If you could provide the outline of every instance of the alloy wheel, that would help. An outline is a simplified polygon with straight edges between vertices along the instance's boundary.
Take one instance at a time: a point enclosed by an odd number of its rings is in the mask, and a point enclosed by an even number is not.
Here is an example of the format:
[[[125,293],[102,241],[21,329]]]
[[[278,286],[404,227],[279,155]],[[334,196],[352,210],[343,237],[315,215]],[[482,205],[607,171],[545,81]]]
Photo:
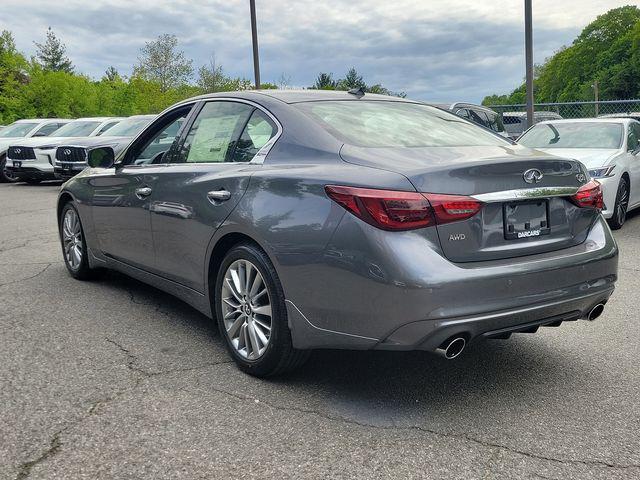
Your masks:
[[[64,215],[62,231],[64,252],[67,263],[73,270],[77,270],[80,268],[83,256],[82,231],[80,221],[76,212],[73,208],[69,208]]]
[[[232,346],[240,356],[249,360],[255,360],[263,355],[271,339],[272,317],[271,299],[262,275],[255,265],[246,259],[240,259],[233,262],[225,272],[221,295],[222,311],[225,330]]]
[[[627,183],[624,178],[620,185],[618,192],[618,201],[616,207],[616,219],[619,225],[621,225],[625,222],[629,199],[629,193]]]

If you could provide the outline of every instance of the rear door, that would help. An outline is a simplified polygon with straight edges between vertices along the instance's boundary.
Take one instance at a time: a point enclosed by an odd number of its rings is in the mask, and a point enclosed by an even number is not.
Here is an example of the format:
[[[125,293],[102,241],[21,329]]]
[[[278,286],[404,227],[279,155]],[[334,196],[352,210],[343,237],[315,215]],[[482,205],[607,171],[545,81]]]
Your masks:
[[[251,176],[262,164],[256,158],[263,158],[264,148],[279,131],[276,120],[258,106],[248,102],[227,100],[215,100],[204,103],[192,122],[186,127],[181,144],[156,182],[150,207],[152,228],[158,269],[163,276],[203,293],[207,268],[205,264],[208,245],[215,231],[225,220],[243,196],[248,186]]]
[[[630,182],[630,194],[629,205],[632,206],[640,203],[640,123],[636,122],[632,122],[629,126],[629,131],[627,137],[627,150],[626,154],[628,158],[628,163]]]

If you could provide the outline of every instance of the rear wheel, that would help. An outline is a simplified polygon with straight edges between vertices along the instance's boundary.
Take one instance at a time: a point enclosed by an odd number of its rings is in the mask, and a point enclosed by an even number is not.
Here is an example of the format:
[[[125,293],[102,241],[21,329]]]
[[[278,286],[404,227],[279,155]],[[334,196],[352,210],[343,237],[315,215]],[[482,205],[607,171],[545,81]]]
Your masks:
[[[292,344],[291,333],[289,329],[283,291],[277,273],[266,254],[253,244],[247,243],[236,246],[225,256],[217,276],[214,301],[218,325],[230,354],[241,370],[254,376],[265,377],[284,373],[300,366],[309,357],[309,351],[295,349]]]
[[[0,183],[13,183],[17,181],[17,179],[13,176],[12,172],[6,169],[6,156],[0,158]]]
[[[622,177],[619,184],[615,202],[613,215],[609,220],[610,227],[614,230],[620,229],[623,225],[625,223],[629,200],[629,184],[626,177]]]

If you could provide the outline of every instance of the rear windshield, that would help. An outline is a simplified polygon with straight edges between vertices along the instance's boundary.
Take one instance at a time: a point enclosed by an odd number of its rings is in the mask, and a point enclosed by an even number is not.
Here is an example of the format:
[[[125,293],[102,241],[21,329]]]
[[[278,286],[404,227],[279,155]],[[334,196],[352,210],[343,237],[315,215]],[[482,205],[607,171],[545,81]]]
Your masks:
[[[553,123],[537,124],[522,136],[518,142],[528,147],[535,148],[585,148],[618,149],[622,145],[623,125],[614,123],[580,122],[572,123]]]
[[[101,123],[100,121],[75,121],[68,123],[57,130],[55,132],[52,136],[59,137],[81,137],[90,135]]]
[[[136,118],[128,118],[121,121],[111,128],[102,133],[102,136],[113,136],[132,137],[136,135],[152,121],[154,117],[138,117]]]
[[[299,103],[295,105],[308,114],[330,133],[343,142],[364,147],[442,147],[465,146],[487,146],[504,145],[509,143],[497,136],[451,113],[429,106],[402,102],[380,101],[361,101],[323,101]]]
[[[34,128],[39,124],[37,123],[30,123],[23,122],[12,124],[4,128],[0,132],[0,137],[23,137],[26,135]]]

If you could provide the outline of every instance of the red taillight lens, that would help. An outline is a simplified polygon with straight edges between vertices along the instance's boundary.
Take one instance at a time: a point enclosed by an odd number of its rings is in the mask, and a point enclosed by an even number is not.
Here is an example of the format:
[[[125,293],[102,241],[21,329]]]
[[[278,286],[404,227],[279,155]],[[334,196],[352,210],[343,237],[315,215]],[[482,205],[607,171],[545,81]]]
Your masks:
[[[328,196],[353,214],[370,224],[385,230],[408,230],[422,228],[437,224],[442,224],[469,218],[478,213],[482,206],[481,202],[468,197],[452,195],[430,194],[423,194],[416,192],[394,191],[329,185],[324,188]]]
[[[477,214],[482,209],[482,203],[472,198],[463,196],[435,194],[424,194],[429,201],[433,208],[438,224],[442,224],[462,220],[467,219]]]
[[[578,189],[575,195],[571,196],[571,200],[579,207],[586,207],[595,208],[601,210],[604,206],[602,189],[600,183],[595,180],[592,180]]]
[[[353,214],[370,224],[386,230],[407,230],[421,228],[436,224],[428,201],[419,193],[415,192],[393,191],[328,185],[324,188],[328,196]]]

